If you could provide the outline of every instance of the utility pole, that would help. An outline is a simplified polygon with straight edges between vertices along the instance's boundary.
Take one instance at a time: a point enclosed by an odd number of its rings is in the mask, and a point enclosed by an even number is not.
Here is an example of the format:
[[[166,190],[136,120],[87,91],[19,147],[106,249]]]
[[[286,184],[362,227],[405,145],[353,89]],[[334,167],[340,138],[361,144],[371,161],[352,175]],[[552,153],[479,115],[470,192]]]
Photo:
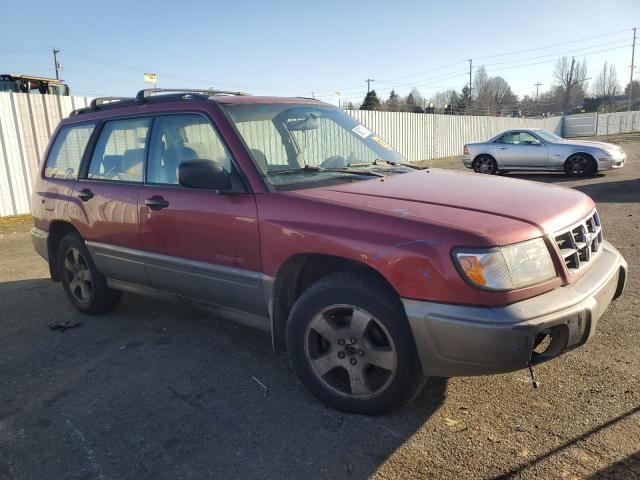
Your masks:
[[[53,54],[54,60],[55,72],[56,80],[59,80],[59,75],[60,65],[58,62],[57,58],[57,54],[61,52],[59,51],[61,50],[53,48]]]
[[[536,87],[536,102],[538,101],[539,95],[539,86],[543,85],[538,81],[538,82],[534,84]]]
[[[370,84],[376,80],[368,78],[364,81],[367,83],[367,93],[370,93]]]
[[[634,27],[633,30],[632,56],[631,61],[631,68],[629,88],[628,101],[628,111],[631,111],[632,100],[633,86],[633,82],[634,60],[635,49],[636,37],[636,27]]]
[[[471,99],[472,85],[472,59],[468,59],[469,65],[469,93]]]
[[[338,106],[339,109],[341,109],[341,93],[340,91],[336,91],[335,93],[337,98]]]
[[[571,95],[571,91],[573,84],[573,72],[575,63],[575,59],[573,56],[572,58],[570,70],[565,96],[564,114],[567,115],[570,107]]]

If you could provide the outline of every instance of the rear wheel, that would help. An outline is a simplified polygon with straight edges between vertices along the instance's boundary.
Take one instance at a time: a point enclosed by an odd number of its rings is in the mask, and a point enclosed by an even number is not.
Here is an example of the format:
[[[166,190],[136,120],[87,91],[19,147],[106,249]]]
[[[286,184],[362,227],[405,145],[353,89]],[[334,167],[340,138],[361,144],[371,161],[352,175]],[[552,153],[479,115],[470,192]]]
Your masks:
[[[476,173],[489,174],[494,174],[498,173],[497,161],[488,155],[480,155],[474,160],[473,164],[473,168]]]
[[[91,314],[100,314],[105,313],[115,308],[121,296],[120,292],[108,288],[105,278],[97,270],[82,238],[76,233],[69,233],[61,240],[58,252],[58,270],[61,274],[62,285],[73,306],[81,312]]]
[[[564,169],[566,174],[570,176],[576,176],[578,177],[594,175],[597,171],[597,165],[593,157],[582,153],[578,153],[569,157],[565,163]]]
[[[380,414],[409,403],[419,392],[424,381],[413,338],[401,304],[384,283],[368,275],[355,272],[340,272],[323,278],[309,288],[294,304],[287,325],[287,347],[292,364],[302,381],[317,398],[334,408],[351,413]]]

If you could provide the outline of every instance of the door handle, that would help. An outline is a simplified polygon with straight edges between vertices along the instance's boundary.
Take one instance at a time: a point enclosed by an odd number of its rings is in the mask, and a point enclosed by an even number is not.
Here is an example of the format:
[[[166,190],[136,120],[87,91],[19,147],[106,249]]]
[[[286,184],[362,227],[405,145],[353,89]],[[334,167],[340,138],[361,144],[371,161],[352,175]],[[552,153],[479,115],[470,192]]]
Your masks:
[[[500,150],[504,150],[508,149],[508,147],[499,147]]]
[[[155,210],[160,210],[169,206],[169,202],[162,197],[163,196],[155,195],[145,200],[145,205],[149,207],[150,209]]]
[[[84,202],[85,202],[89,200],[94,197],[94,196],[93,192],[89,189],[88,188],[84,188],[84,189],[78,192],[77,196]]]

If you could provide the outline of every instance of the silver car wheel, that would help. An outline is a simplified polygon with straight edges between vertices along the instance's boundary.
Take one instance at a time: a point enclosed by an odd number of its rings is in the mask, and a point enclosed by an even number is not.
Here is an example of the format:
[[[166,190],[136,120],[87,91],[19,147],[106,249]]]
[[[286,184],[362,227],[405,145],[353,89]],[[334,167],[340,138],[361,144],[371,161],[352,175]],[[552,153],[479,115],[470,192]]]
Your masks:
[[[475,168],[474,170],[478,173],[487,174],[491,174],[495,173],[495,165],[494,160],[488,157],[482,157],[477,159],[475,163]]]
[[[393,340],[389,332],[379,320],[365,310],[353,305],[339,304],[326,307],[316,314],[309,323],[305,332],[305,356],[316,379],[326,388],[339,395],[355,399],[365,400],[379,395],[389,387],[396,375],[397,369],[397,351]]]
[[[570,171],[573,175],[580,176],[584,174],[587,170],[588,166],[588,159],[581,155],[576,155],[572,160],[570,164]]]
[[[65,255],[64,264],[66,278],[69,290],[76,300],[82,303],[89,303],[92,295],[92,280],[91,273],[87,261],[79,250],[75,248],[70,248]]]

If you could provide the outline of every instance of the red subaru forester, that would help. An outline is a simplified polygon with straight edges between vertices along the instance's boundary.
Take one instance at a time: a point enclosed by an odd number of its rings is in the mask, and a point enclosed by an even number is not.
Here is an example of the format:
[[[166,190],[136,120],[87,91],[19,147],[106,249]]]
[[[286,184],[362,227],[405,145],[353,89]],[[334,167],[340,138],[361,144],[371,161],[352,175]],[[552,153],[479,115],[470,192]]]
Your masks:
[[[489,374],[516,370],[551,358],[580,345],[593,335],[599,316],[624,288],[627,264],[617,250],[605,240],[593,200],[578,191],[526,181],[411,166],[380,137],[337,108],[312,99],[259,97],[230,92],[150,89],[139,92],[135,98],[101,98],[62,121],[52,137],[33,196],[33,246],[49,263],[52,280],[61,282],[72,304],[84,314],[104,313],[115,307],[122,291],[175,295],[221,306],[232,317],[270,331],[276,351],[284,347],[302,381],[318,398],[339,410],[362,413],[381,413],[409,402],[418,393],[426,377]]]

